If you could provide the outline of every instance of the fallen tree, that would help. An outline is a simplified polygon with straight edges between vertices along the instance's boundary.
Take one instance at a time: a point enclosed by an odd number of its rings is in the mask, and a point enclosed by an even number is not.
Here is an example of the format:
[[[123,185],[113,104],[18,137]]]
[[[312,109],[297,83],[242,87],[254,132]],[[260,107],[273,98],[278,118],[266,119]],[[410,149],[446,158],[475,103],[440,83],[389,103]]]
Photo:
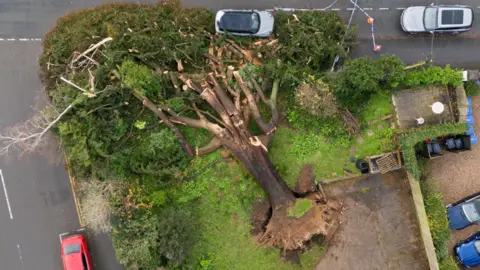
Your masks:
[[[154,193],[160,190],[169,198],[169,193],[190,178],[184,173],[192,157],[207,154],[223,147],[243,165],[267,194],[272,210],[272,215],[260,239],[263,244],[288,250],[300,248],[315,234],[326,234],[334,221],[332,214],[336,207],[336,203],[326,204],[318,195],[305,197],[313,206],[301,215],[289,216],[289,210],[297,204],[299,195],[293,192],[278,173],[268,156],[268,146],[280,121],[277,97],[281,86],[291,85],[310,72],[322,72],[337,55],[343,55],[350,43],[343,46],[337,45],[345,37],[351,42],[351,35],[335,13],[278,14],[279,27],[286,27],[276,38],[261,40],[213,35],[214,15],[206,9],[182,9],[177,1],[168,1],[152,5],[114,3],[71,13],[59,19],[56,26],[44,39],[44,51],[40,59],[43,81],[56,113],[27,135],[12,133],[0,140],[6,146],[11,147],[25,141],[28,151],[34,151],[49,130],[60,136],[62,145],[79,179],[116,179],[130,183],[139,197],[139,202],[150,206],[147,216],[153,221],[160,218],[167,203],[155,203]],[[113,229],[114,242],[120,261],[131,266],[151,266],[156,263],[177,266],[183,264],[188,248],[181,254],[182,259],[168,259],[164,262],[155,262],[159,234],[155,232],[145,233],[150,238],[136,249],[128,243],[143,234],[142,214],[135,210],[133,215],[125,214],[122,220],[126,223]],[[320,22],[328,32],[315,27]],[[309,40],[304,38],[313,35],[315,39]],[[197,140],[196,134],[202,134],[202,138]]]

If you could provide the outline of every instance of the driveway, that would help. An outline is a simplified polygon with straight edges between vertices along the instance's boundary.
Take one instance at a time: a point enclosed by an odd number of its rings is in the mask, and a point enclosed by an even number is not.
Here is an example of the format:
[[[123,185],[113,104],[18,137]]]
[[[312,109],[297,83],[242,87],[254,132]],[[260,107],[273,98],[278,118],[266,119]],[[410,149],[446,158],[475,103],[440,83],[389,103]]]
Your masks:
[[[471,151],[456,153],[452,153],[446,152],[444,156],[430,161],[427,166],[428,181],[438,188],[443,197],[445,205],[456,202],[470,195],[480,192],[480,170],[478,170],[478,164],[480,164],[480,145],[473,145]],[[457,242],[461,241],[480,230],[480,225],[473,225],[462,230],[452,231],[452,237],[448,243],[449,252],[453,254],[453,248]],[[474,126],[477,136],[479,136],[480,126],[480,97],[474,97],[472,100],[472,107],[475,120]]]
[[[341,224],[332,239],[328,249],[320,260],[315,269],[319,270],[328,269],[342,270],[361,269],[369,270],[376,269],[394,269],[417,270],[429,269],[423,246],[416,217],[410,187],[406,175],[402,170],[382,175],[375,175],[363,180],[348,180],[325,185],[326,196],[339,198],[344,200],[343,212],[340,216]]]

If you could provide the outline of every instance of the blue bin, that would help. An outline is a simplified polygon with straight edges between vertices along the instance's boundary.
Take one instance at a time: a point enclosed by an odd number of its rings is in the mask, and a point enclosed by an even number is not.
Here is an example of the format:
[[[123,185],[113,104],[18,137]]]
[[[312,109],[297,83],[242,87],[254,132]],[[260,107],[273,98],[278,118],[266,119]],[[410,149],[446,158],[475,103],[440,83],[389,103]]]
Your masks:
[[[474,135],[470,137],[470,140],[472,145],[476,145],[477,143],[477,136]]]
[[[472,106],[472,102],[471,98],[467,98],[468,106],[471,107]]]
[[[467,116],[466,123],[469,125],[473,125],[474,121],[474,117],[470,115],[471,116]]]
[[[472,116],[473,115],[473,111],[471,106],[469,106],[468,109],[468,116]]]
[[[467,132],[466,131],[466,135],[474,135],[474,128],[471,124],[470,126],[469,124]]]

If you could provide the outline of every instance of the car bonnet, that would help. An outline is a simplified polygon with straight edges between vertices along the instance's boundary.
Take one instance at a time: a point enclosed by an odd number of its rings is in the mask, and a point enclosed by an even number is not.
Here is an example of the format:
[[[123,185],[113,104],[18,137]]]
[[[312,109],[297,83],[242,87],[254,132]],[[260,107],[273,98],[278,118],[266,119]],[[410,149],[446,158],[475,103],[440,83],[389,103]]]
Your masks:
[[[457,250],[457,255],[460,262],[466,266],[474,266],[480,264],[480,255],[477,251],[474,245],[475,241],[471,241],[462,244],[458,246],[460,248],[458,249]],[[478,241],[480,240],[475,240]]]
[[[424,22],[423,23],[423,18],[425,7],[422,7],[417,6],[413,7],[410,7],[404,10],[402,14],[401,20],[402,26],[406,32],[407,31],[416,32],[420,32],[425,31]]]
[[[451,229],[460,229],[465,227],[469,225],[471,223],[463,216],[462,211],[463,211],[461,205],[457,205],[447,209],[447,213],[450,226]]]

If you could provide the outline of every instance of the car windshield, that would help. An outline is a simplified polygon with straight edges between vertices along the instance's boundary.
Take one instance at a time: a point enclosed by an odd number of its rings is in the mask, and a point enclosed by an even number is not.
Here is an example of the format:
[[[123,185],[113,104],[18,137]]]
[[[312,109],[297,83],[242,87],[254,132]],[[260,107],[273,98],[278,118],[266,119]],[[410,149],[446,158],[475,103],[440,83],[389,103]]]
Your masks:
[[[437,13],[438,9],[437,8],[427,7],[424,12],[424,26],[426,30],[433,30],[437,28]]]
[[[480,240],[476,240],[478,241],[475,241],[474,245],[476,250],[479,254],[480,256]]]
[[[219,25],[221,29],[232,32],[247,33],[254,33],[258,32],[260,24],[260,20],[259,15],[255,12],[250,13],[248,12],[227,12],[221,17]]]
[[[480,202],[472,202],[462,205],[462,209],[467,219],[471,222],[476,222],[480,220]]]
[[[67,255],[77,253],[79,253],[81,249],[80,244],[72,244],[64,246],[64,254]]]

